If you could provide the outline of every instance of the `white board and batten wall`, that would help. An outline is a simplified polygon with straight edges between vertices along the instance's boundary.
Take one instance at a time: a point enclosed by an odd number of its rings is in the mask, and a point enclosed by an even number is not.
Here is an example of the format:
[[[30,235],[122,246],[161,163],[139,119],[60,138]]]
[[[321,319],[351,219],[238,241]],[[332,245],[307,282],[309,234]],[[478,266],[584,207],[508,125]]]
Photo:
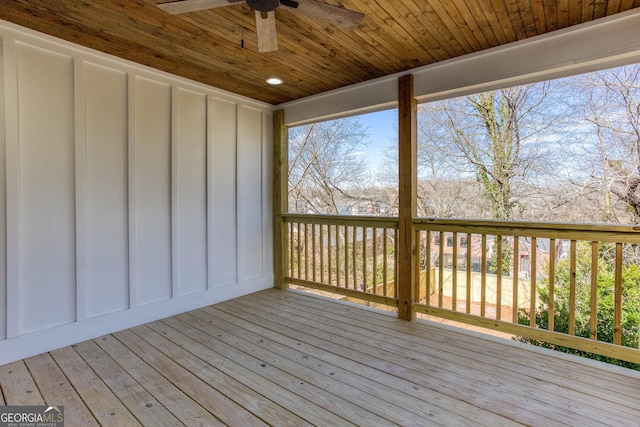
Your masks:
[[[69,344],[273,286],[271,219],[271,106],[153,70],[1,22],[0,101],[0,365]]]

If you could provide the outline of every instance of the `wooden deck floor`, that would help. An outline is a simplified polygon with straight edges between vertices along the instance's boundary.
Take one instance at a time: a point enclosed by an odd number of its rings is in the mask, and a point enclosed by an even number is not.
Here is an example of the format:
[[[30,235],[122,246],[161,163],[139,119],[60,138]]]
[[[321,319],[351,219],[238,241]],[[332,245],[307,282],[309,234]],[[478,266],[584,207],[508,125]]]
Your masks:
[[[410,426],[441,425],[445,426],[554,425],[590,426],[595,425],[640,425],[640,374],[536,349],[492,337],[486,338],[434,324],[402,322],[382,313],[291,291],[268,290],[82,343],[0,367],[0,404],[20,405],[45,404],[65,405],[66,426],[108,425],[112,426],[217,425],[244,426],[268,425],[371,426],[395,425]]]

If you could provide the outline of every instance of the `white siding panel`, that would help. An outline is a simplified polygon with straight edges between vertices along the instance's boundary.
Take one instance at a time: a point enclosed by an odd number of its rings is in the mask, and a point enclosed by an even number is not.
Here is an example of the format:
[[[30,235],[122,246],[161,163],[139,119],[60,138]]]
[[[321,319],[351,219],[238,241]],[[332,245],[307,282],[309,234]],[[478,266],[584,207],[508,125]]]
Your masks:
[[[129,304],[128,273],[128,224],[127,181],[127,74],[119,71],[88,63],[84,65],[86,138],[86,274],[86,311],[88,317],[126,309]]]
[[[172,294],[171,245],[171,87],[167,84],[137,77],[135,94],[135,166],[136,208],[135,216],[136,222],[136,270],[137,300],[140,305],[170,298]]]
[[[18,77],[19,157],[20,238],[19,267],[20,287],[19,306],[20,332],[27,332],[75,321],[75,238],[74,123],[73,58],[22,44],[17,44],[16,51]]]
[[[176,217],[174,221],[175,233],[177,237],[177,274],[179,294],[187,294],[207,289],[207,158],[207,116],[206,95],[178,88],[175,113],[177,126],[174,152],[177,153],[177,170],[175,188]]]
[[[262,188],[262,111],[241,105],[238,110],[238,255],[238,271],[240,280],[246,280],[262,276],[263,272]]]
[[[210,97],[208,113],[209,117],[209,184],[211,205],[209,223],[210,282],[213,287],[237,282],[237,252],[236,229],[237,225],[236,212],[236,130],[237,119],[236,114],[237,104],[232,102]]]

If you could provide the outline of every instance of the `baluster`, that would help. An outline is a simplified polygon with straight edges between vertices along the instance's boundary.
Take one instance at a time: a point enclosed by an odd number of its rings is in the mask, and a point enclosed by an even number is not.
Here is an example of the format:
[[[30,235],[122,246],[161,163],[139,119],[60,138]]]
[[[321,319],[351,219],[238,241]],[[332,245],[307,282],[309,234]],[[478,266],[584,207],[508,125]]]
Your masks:
[[[336,264],[336,286],[340,286],[341,282],[340,267],[340,260],[339,256],[340,250],[340,230],[338,225],[335,226],[336,236],[336,260],[335,258]]]
[[[375,226],[372,231],[373,231],[373,239],[372,254],[373,258],[372,263],[372,275],[373,293],[378,295],[377,282],[377,256],[378,236],[378,232]]]
[[[393,259],[394,275],[394,297],[398,297],[398,253],[399,245],[398,236],[399,230],[395,228],[393,232],[394,236],[394,255]]]
[[[433,285],[431,281],[431,246],[432,232],[428,230],[426,232],[425,255],[425,296],[427,305],[431,305],[431,289]]]
[[[362,230],[363,234],[362,243],[363,247],[362,251],[363,265],[363,271],[362,269],[363,276],[362,280],[363,284],[363,291],[367,292],[367,228],[363,226]]]
[[[345,288],[349,289],[349,273],[348,252],[348,226],[344,226],[344,270]]]
[[[353,283],[353,289],[358,291],[359,284],[357,278],[357,227],[353,225],[352,230],[352,261]]]
[[[597,341],[597,299],[598,255],[598,241],[593,241],[591,245],[592,256],[591,269],[591,295],[590,300],[590,338]]]
[[[569,303],[569,318],[568,331],[569,335],[575,335],[575,331],[576,301],[576,257],[577,259],[576,250],[576,241],[571,239],[570,246],[570,280]]]
[[[325,283],[324,278],[325,276],[324,271],[325,273],[324,251],[324,231],[325,227],[322,223],[319,226],[319,243],[320,261],[319,259],[320,267],[320,281],[321,283]]]
[[[622,274],[623,258],[622,243],[618,242],[616,245],[615,272],[614,302],[614,331],[613,343],[617,345],[622,345],[622,330],[621,326],[622,308]]]
[[[383,232],[383,291],[386,297],[388,296],[388,292],[387,288],[388,284],[388,229],[384,227]],[[393,296],[396,297],[395,293]]]
[[[452,299],[451,310],[456,311],[457,309],[457,283],[458,261],[458,233],[454,232],[452,236],[453,241],[452,254]]]
[[[549,289],[548,312],[548,331],[554,331],[555,327],[555,271],[555,239],[551,238],[550,241],[549,276]]]
[[[519,256],[519,242],[520,244],[519,236],[514,236],[513,241],[513,280],[512,321],[514,323],[518,323],[518,316],[519,300],[518,296],[519,286],[519,265],[520,261]]]
[[[487,262],[487,238],[486,234],[482,234],[481,239],[481,299],[480,316],[484,317],[486,310],[486,288],[487,270],[486,266]]]
[[[311,227],[312,253],[312,281],[316,283],[317,277],[316,271],[317,267],[316,256],[317,256],[316,249],[316,229],[317,225],[312,223]]]
[[[535,328],[536,324],[536,297],[537,293],[536,289],[537,273],[537,238],[532,236],[531,243],[531,252],[530,275],[531,278],[530,283],[530,326]]]
[[[503,264],[502,260],[503,252],[503,241],[502,243],[503,236],[496,235],[497,245],[497,249],[496,254],[497,258],[496,285],[496,319],[499,320],[501,319],[502,298],[502,280]]]
[[[471,310],[472,292],[472,252],[473,242],[471,233],[467,233],[467,247],[466,270],[466,313],[470,314]]]

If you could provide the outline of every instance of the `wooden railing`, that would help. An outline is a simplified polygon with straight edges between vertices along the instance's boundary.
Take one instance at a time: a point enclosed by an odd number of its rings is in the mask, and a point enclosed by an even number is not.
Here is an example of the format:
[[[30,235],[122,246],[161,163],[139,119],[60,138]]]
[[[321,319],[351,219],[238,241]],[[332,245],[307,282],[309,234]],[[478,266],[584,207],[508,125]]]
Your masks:
[[[287,245],[283,245],[287,253],[288,264],[284,279],[288,283],[310,287],[388,306],[397,306],[397,291],[396,287],[397,235],[398,222],[396,218],[300,215],[286,214],[284,218],[289,237]]]
[[[501,331],[528,339],[640,364],[637,336],[639,318],[640,276],[637,263],[640,258],[640,231],[639,227],[625,226],[419,219],[414,221],[421,276],[417,283],[422,297],[413,308],[419,312]]]
[[[485,221],[414,219],[415,241],[415,312],[501,331],[515,336],[640,364],[640,351],[631,336],[639,327],[631,311],[639,307],[640,289],[640,227],[623,226]],[[310,287],[388,306],[397,306],[397,267],[398,218],[302,215],[284,214],[283,218],[288,238],[283,247],[287,261],[284,282]]]

